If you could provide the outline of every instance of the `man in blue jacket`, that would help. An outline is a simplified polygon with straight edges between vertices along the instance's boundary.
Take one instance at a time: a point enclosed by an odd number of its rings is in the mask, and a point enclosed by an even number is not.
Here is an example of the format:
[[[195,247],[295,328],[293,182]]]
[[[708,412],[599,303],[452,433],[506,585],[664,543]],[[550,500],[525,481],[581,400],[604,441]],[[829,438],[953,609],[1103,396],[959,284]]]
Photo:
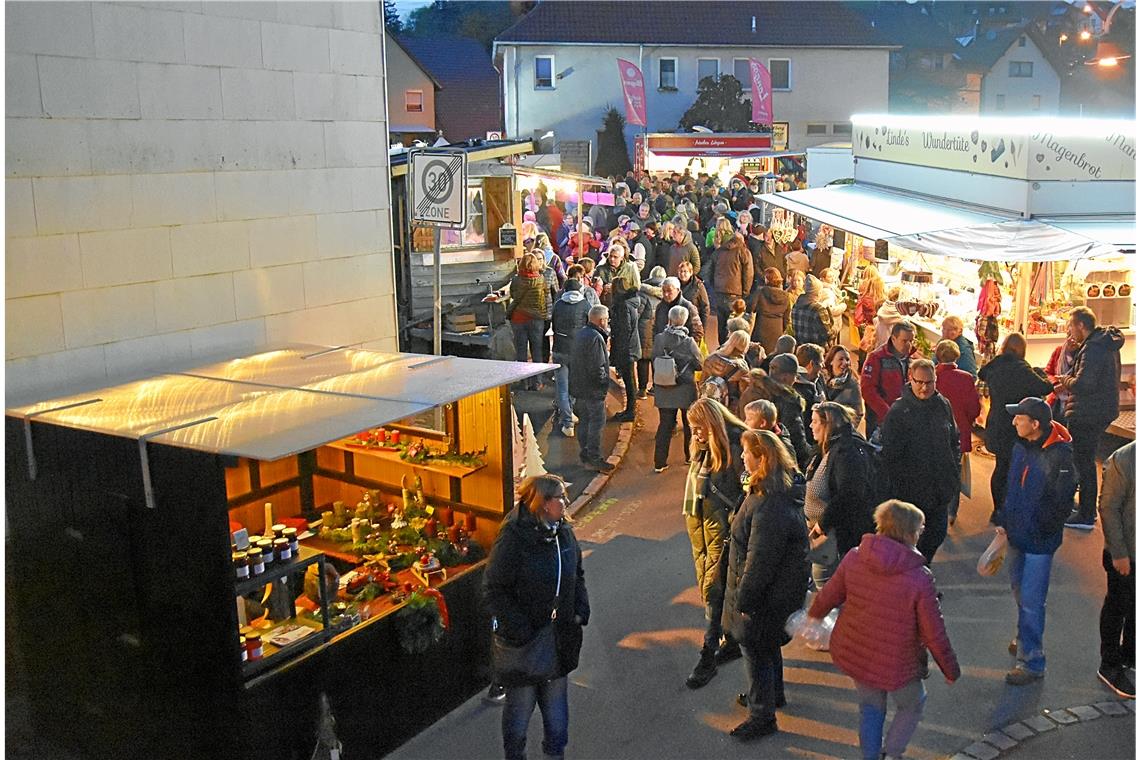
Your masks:
[[[600,472],[609,472],[614,468],[601,455],[601,434],[605,421],[605,400],[609,387],[609,355],[607,344],[609,337],[609,312],[607,307],[599,305],[591,308],[588,313],[588,323],[576,333],[572,354],[569,358],[568,392],[575,399],[574,412],[578,417],[578,437],[581,461],[586,468]]]
[[[1027,397],[1017,404],[1005,405],[1019,438],[1013,452],[1006,495],[1002,508],[994,516],[994,523],[1008,536],[1008,562],[1012,589],[1018,606],[1017,635],[1008,648],[1018,661],[1006,676],[1006,683],[1018,686],[1028,684],[1044,676],[1046,663],[1043,648],[1046,598],[1053,555],[1062,543],[1065,521],[1072,507],[1076,487],[1075,482],[1071,436],[1064,426],[1054,421],[1048,404],[1041,398]]]

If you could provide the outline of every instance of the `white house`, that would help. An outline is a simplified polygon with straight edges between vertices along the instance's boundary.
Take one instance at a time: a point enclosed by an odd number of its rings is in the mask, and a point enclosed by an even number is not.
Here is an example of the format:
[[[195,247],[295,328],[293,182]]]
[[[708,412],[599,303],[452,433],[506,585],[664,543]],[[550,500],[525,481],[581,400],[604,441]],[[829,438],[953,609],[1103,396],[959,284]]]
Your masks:
[[[648,132],[674,132],[683,114],[695,101],[699,81],[709,75],[734,74],[748,91],[747,59],[754,56],[767,65],[772,75],[774,121],[788,123],[789,147],[800,148],[850,136],[850,115],[860,111],[886,111],[888,97],[890,45],[866,21],[837,2],[542,2],[494,41],[494,58],[502,74],[505,127],[508,137],[529,138],[553,129],[556,139],[595,139],[608,105],[622,107],[623,99],[616,60],[621,58],[640,64],[646,82]],[[626,136],[630,143],[640,127],[627,127]]]
[[[993,30],[981,34],[955,53],[958,67],[966,72],[966,84],[961,93],[964,101],[977,104],[974,112],[986,115],[1029,115],[1037,113],[1055,115],[1059,112],[1061,89],[1060,63],[1052,61],[1043,51],[1049,48],[1033,25],[1021,25],[1003,30]]]
[[[272,343],[303,342],[396,349],[381,16],[378,3],[326,2],[189,3],[11,2],[6,4],[6,388],[10,399],[31,393],[42,397],[79,384],[95,387],[218,352],[248,353]]]

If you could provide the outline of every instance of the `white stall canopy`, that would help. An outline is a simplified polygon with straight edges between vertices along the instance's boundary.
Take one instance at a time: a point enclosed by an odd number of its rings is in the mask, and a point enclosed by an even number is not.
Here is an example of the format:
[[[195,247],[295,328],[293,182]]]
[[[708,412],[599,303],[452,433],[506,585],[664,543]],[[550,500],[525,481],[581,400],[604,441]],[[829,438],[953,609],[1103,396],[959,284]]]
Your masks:
[[[1119,250],[1114,246],[1046,224],[1030,220],[1012,220],[982,226],[957,228],[888,238],[890,244],[920,252],[980,261],[1019,262],[1068,261],[1100,256],[1119,255]]]

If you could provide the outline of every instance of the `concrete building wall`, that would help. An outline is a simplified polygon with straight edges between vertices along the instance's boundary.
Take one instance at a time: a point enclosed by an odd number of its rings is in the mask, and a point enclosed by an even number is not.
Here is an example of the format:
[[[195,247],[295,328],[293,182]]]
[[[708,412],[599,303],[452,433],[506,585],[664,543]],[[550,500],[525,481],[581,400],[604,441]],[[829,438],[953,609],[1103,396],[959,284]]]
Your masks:
[[[101,2],[8,2],[6,8],[6,363],[8,398],[78,385],[94,385],[152,371],[176,361],[225,351],[242,352],[291,341],[396,349],[395,308],[385,131],[381,23],[378,3],[274,2],[105,3]]]
[[[413,59],[386,33],[386,55],[387,89],[392,133],[394,137],[401,133],[436,132],[435,102],[435,89],[432,81]],[[408,110],[409,91],[418,91],[422,96],[422,111]]]
[[[1019,46],[1016,40],[983,78],[981,98],[981,113],[988,115],[1031,115],[1035,114],[1054,115],[1059,113],[1061,84],[1059,76],[1032,40],[1026,36],[1024,46]],[[1011,76],[1011,63],[1032,63],[1032,76]]]
[[[889,51],[873,49],[777,48],[708,48],[654,45],[641,51],[642,70],[645,77],[649,132],[674,132],[681,117],[696,99],[698,58],[718,58],[722,74],[733,74],[734,58],[757,57],[767,65],[771,59],[790,59],[790,89],[773,91],[774,120],[789,123],[789,148],[802,148],[849,137],[849,132],[838,131],[855,112],[886,112],[888,104]],[[595,139],[608,104],[624,108],[616,61],[619,57],[638,63],[640,49],[635,45],[521,45],[506,43],[499,46],[503,54],[505,127],[509,137],[531,137],[535,130],[553,129],[558,139]],[[554,55],[554,89],[535,89],[535,57]],[[677,84],[676,91],[660,88],[660,60],[676,58]],[[627,127],[626,136],[632,150],[632,135],[641,128]],[[813,125],[813,134],[808,134],[808,124]],[[746,92],[751,84],[743,82]]]

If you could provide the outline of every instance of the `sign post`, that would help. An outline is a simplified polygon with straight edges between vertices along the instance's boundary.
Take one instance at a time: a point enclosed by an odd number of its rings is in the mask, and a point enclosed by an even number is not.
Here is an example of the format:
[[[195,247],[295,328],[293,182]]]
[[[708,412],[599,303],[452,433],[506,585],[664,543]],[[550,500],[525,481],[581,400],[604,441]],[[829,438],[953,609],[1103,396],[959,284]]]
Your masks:
[[[466,188],[467,184],[467,157],[465,151],[442,149],[411,150],[408,157],[408,186],[410,220],[413,225],[433,227],[433,268],[434,272],[433,325],[433,354],[442,356],[442,296],[441,229],[464,229],[467,224]]]

